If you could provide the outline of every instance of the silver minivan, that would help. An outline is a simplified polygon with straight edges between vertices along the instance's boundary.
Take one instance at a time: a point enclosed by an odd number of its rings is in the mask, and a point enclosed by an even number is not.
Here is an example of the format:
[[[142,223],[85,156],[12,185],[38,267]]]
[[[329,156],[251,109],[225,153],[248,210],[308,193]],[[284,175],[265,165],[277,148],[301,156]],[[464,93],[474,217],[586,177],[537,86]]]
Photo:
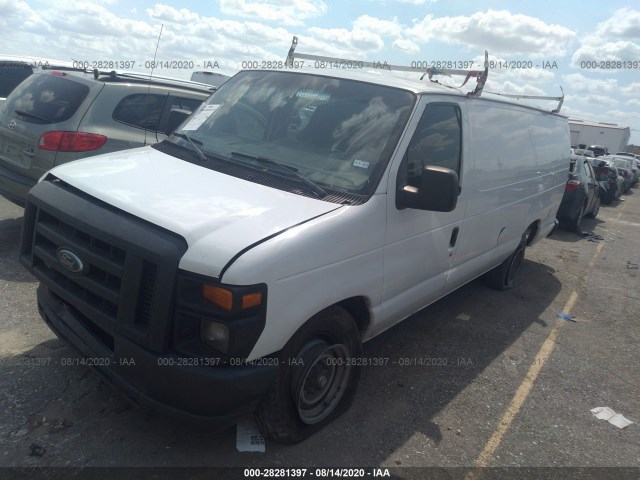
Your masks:
[[[55,166],[89,156],[152,144],[164,139],[217,88],[212,86],[189,81],[129,73],[51,70],[34,73],[15,88],[0,108],[0,195],[22,206],[29,190],[45,172]]]

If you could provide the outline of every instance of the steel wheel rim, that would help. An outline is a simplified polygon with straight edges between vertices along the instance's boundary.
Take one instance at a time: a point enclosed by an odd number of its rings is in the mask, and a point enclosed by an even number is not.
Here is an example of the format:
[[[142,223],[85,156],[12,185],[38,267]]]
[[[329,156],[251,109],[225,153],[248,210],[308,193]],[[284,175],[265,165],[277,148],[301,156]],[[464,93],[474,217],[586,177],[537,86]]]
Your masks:
[[[343,397],[347,387],[352,367],[349,361],[349,350],[345,345],[337,344],[328,347],[314,358],[300,385],[297,402],[297,409],[301,421],[306,424],[317,424],[333,412]]]

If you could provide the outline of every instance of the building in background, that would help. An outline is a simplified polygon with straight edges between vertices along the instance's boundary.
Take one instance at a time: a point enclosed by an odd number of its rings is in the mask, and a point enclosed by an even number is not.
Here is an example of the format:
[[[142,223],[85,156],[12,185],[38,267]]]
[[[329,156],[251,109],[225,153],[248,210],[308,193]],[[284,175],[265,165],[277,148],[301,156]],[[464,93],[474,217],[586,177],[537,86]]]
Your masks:
[[[599,145],[607,148],[609,153],[622,152],[626,149],[630,136],[630,128],[620,126],[616,124],[600,122],[592,122],[575,119],[568,119],[571,137],[571,145],[578,145],[583,144],[588,147],[594,145]]]

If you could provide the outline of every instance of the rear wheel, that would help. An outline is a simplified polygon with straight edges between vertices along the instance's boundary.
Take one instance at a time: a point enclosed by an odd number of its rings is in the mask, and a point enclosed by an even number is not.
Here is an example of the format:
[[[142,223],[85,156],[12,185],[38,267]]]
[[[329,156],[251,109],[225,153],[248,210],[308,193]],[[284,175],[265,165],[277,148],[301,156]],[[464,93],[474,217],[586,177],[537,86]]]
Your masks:
[[[525,234],[517,248],[502,264],[485,274],[483,278],[485,284],[491,288],[502,291],[512,288],[515,283],[515,279],[524,259],[526,246],[528,237],[528,234]]]
[[[355,359],[363,353],[357,328],[353,319],[344,309],[334,306],[313,317],[292,337],[283,350],[280,360],[279,373],[271,389],[256,410],[256,421],[263,435],[280,443],[292,444],[300,442],[329,423],[348,410],[354,398],[360,375],[360,369]]]
[[[579,228],[585,213],[585,208],[584,204],[582,204],[579,209],[575,217],[568,222],[568,226],[570,230],[574,231],[579,232]]]
[[[607,205],[611,203],[616,197],[616,189],[617,189],[615,185],[611,185],[602,199],[602,203],[606,204]]]
[[[599,196],[596,201],[596,204],[592,211],[587,215],[591,218],[596,218],[599,212],[600,207],[601,203]]]

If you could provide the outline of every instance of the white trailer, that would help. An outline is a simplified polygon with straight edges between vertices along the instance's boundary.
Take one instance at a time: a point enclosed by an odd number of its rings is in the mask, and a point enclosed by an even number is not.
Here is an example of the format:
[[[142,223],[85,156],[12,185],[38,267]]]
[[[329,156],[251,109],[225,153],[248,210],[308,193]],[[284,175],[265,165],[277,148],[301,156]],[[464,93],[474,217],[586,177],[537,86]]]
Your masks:
[[[571,137],[571,145],[577,145],[584,144],[588,147],[592,145],[598,145],[606,147],[610,153],[620,152],[625,151],[630,137],[630,128],[620,126],[616,124],[600,122],[592,122],[575,119],[568,119]]]

